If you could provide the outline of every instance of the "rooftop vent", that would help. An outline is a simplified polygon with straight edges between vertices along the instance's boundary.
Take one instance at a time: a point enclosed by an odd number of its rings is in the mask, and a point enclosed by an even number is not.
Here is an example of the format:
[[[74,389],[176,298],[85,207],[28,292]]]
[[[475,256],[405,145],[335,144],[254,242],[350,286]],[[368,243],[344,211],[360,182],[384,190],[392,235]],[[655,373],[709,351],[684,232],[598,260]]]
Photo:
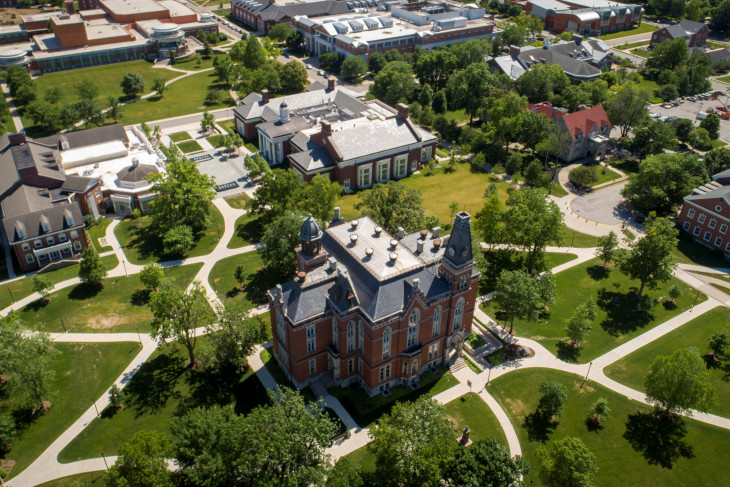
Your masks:
[[[398,239],[403,239],[405,236],[405,229],[402,227],[398,227],[397,231],[398,233]]]
[[[417,251],[419,254],[423,252],[424,250],[424,242],[420,241],[418,241],[417,244]]]
[[[389,259],[391,262],[395,262],[398,258],[398,254],[396,252],[393,252],[389,253]]]
[[[351,222],[351,226],[354,228],[357,228],[359,224],[359,221],[358,220],[354,220]]]
[[[351,235],[350,236],[350,241],[354,244],[352,245],[356,245],[358,239],[358,235],[353,234]]]
[[[440,234],[440,227],[437,226],[432,228],[432,232],[433,238],[439,238]]]
[[[365,250],[367,256],[372,256],[374,252],[374,249],[372,248],[367,248],[366,251]]]
[[[392,248],[396,248],[398,243],[399,242],[395,239],[391,239],[390,241],[390,245]]]
[[[330,258],[328,261],[329,265],[329,269],[334,272],[337,268],[337,260],[334,258]]]
[[[374,229],[375,232],[377,236],[381,236],[380,235],[382,232],[382,228],[380,226],[376,226]]]
[[[423,240],[424,239],[427,237],[428,233],[429,232],[425,229],[422,229],[420,232],[420,236]]]
[[[441,245],[441,243],[442,243],[440,239],[435,239],[433,242],[433,247],[438,249]]]

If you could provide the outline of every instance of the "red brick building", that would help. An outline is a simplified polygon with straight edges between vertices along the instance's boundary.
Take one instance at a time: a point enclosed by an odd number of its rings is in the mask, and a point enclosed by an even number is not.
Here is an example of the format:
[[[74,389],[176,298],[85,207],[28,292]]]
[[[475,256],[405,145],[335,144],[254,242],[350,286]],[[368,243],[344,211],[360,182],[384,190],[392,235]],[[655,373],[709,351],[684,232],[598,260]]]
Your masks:
[[[694,190],[692,194],[685,197],[679,216],[678,221],[682,231],[691,236],[697,242],[708,247],[722,252],[726,258],[730,258],[730,235],[727,231],[730,227],[730,185],[730,171],[724,171],[713,176],[713,181]]]
[[[633,4],[625,4],[602,0],[530,0],[521,4],[525,14],[541,18],[544,22],[546,29],[557,33],[569,31],[588,36],[594,36],[631,29],[640,24],[643,16],[643,9],[641,5]],[[519,2],[510,0],[512,4]]]
[[[673,40],[679,38],[683,38],[686,40],[688,47],[703,47],[709,34],[709,29],[706,24],[685,19],[684,20],[662,28],[652,33],[650,47],[666,40]]]
[[[460,355],[463,342],[470,334],[480,274],[474,269],[471,248],[470,215],[464,212],[457,213],[450,237],[440,237],[438,228],[407,235],[400,231],[397,239],[392,237],[367,217],[347,223],[341,220],[337,209],[333,221],[324,233],[311,215],[304,222],[300,231],[301,246],[297,251],[299,271],[296,278],[269,291],[268,296],[272,320],[273,354],[288,378],[300,389],[318,380],[327,386],[360,386],[370,395],[382,393],[397,385],[417,383],[421,373],[448,361],[454,354]]]

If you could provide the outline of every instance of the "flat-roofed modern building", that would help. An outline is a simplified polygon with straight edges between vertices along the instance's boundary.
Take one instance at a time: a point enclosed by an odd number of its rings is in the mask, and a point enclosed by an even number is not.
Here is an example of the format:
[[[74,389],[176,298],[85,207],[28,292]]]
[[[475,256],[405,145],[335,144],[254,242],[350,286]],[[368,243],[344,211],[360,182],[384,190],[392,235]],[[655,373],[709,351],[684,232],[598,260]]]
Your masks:
[[[511,3],[519,3],[527,15],[531,15],[543,19],[546,29],[559,33],[565,31],[570,31],[586,36],[597,36],[608,33],[626,30],[633,28],[641,23],[643,12],[642,6],[637,4],[624,4],[606,0],[528,0],[522,4],[511,0]]]

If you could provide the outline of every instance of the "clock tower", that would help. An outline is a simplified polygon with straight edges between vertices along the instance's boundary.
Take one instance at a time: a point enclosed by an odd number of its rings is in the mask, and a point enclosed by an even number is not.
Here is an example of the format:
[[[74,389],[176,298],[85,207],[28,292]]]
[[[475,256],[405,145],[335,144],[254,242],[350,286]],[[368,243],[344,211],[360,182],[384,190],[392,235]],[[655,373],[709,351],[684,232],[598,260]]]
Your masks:
[[[463,211],[456,214],[453,229],[447,241],[444,255],[441,264],[440,275],[449,281],[455,289],[462,288],[469,284],[473,263],[471,229],[471,218],[469,214]]]

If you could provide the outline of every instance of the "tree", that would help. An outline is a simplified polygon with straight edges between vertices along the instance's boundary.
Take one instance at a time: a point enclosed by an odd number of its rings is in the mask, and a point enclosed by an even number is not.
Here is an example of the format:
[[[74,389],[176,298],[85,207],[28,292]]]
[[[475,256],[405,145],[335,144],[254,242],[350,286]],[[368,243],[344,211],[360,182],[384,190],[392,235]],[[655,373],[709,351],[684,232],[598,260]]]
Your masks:
[[[106,114],[108,118],[113,120],[115,124],[123,117],[124,107],[119,102],[117,98],[110,95],[107,100],[108,102],[108,108]]]
[[[647,67],[662,70],[675,70],[688,56],[688,47],[686,39],[682,38],[678,39],[666,40],[654,45],[647,61]]]
[[[412,69],[410,65],[402,61],[394,61],[386,64],[384,68],[375,76],[373,85],[371,87],[372,93],[377,97],[393,107],[400,102],[407,102],[413,98],[418,86],[413,78]]]
[[[147,123],[146,122],[142,122],[141,125],[142,132],[144,133],[145,137],[149,140],[151,136],[151,129]]]
[[[536,454],[539,466],[539,476],[544,485],[548,487],[591,487],[593,477],[598,470],[597,460],[595,455],[585,446],[581,439],[573,437],[566,437],[555,442],[550,447],[544,446],[539,447]]]
[[[194,246],[195,241],[192,229],[186,225],[178,225],[170,229],[164,234],[162,242],[165,254],[172,256],[184,256],[186,252]]]
[[[647,398],[669,415],[678,414],[686,414],[691,415],[692,410],[706,412],[718,402],[706,365],[695,348],[679,348],[668,356],[662,355],[656,357],[651,366],[644,383]]]
[[[47,399],[55,374],[52,362],[57,353],[53,343],[47,333],[40,332],[28,333],[21,326],[20,317],[16,311],[11,311],[7,316],[0,318],[0,356],[2,356],[2,372],[10,377],[8,382],[4,387],[8,389],[8,395],[14,403],[22,407],[30,405],[38,409],[42,408],[43,401]]]
[[[571,112],[578,111],[580,107],[590,103],[590,100],[587,92],[578,85],[569,85],[561,92],[560,97],[563,105]]]
[[[730,35],[730,0],[725,0],[717,6],[713,11],[711,19],[709,23],[709,27],[711,31],[727,36]]]
[[[730,340],[725,332],[721,331],[716,331],[708,340],[708,346],[710,350],[714,353],[716,357],[724,357],[727,348],[730,344]]]
[[[368,69],[368,66],[364,59],[359,56],[348,56],[342,63],[340,70],[341,75],[348,80],[353,80],[367,73]]]
[[[144,81],[142,77],[139,73],[135,73],[129,72],[124,75],[122,79],[121,84],[122,90],[125,96],[130,99],[135,98],[140,94],[144,92]]]
[[[580,342],[583,340],[586,335],[590,333],[592,324],[595,319],[595,304],[591,299],[588,302],[578,305],[567,321],[567,325],[565,331],[571,343],[574,347],[578,347]]]
[[[213,55],[213,50],[207,38],[203,42],[203,49],[201,53],[203,57],[203,58],[208,59]]]
[[[720,148],[714,149],[705,154],[704,161],[708,174],[713,175],[730,168],[730,149],[724,147]]]
[[[49,103],[56,104],[62,99],[64,94],[62,90],[58,87],[53,87],[44,91],[43,99]]]
[[[452,109],[463,108],[470,117],[470,122],[484,110],[487,102],[487,98],[495,87],[497,80],[485,63],[479,63],[468,66],[466,69],[459,71],[449,78],[447,85],[447,92],[450,94],[449,103]]]
[[[380,427],[371,429],[369,433],[372,440],[367,449],[374,454],[376,461],[376,476],[391,485],[438,485],[433,481],[440,478],[440,468],[442,464],[451,460],[455,451],[454,428],[448,419],[442,406],[429,397],[423,396],[413,402],[397,402],[389,412],[380,418]]]
[[[319,58],[320,66],[327,71],[334,74],[339,74],[342,63],[344,60],[344,56],[338,53],[332,52],[327,52],[322,54]]]
[[[272,223],[266,228],[262,237],[262,242],[265,246],[260,250],[262,259],[267,269],[283,276],[291,275],[296,270],[296,256],[294,249],[300,244],[299,233],[303,219],[302,215],[289,210],[274,219]]]
[[[93,248],[87,248],[82,252],[78,276],[81,282],[86,285],[99,288],[103,286],[103,280],[107,274],[107,267],[102,263],[100,258]]]
[[[720,120],[721,120],[719,116],[714,113],[709,113],[700,123],[700,128],[706,129],[709,135],[710,139],[715,140],[719,139]]]
[[[496,304],[499,308],[506,315],[506,319],[510,326],[509,333],[512,333],[514,323],[515,319],[522,319],[530,321],[536,320],[538,315],[538,308],[541,303],[540,294],[537,282],[535,277],[529,273],[522,270],[503,270],[497,279],[495,288],[496,294],[494,298]]]
[[[340,458],[333,467],[327,474],[327,479],[325,487],[363,487],[364,483],[360,466],[352,462],[346,457],[346,456]]]
[[[89,80],[85,80],[79,83],[74,87],[79,100],[84,101],[93,101],[99,94],[99,89],[97,85],[93,82]]]
[[[245,268],[242,264],[239,264],[236,268],[234,272],[234,277],[237,282],[238,282],[239,286],[239,288],[243,288],[245,282],[248,278]]]
[[[384,55],[378,52],[375,52],[369,55],[368,66],[370,71],[374,74],[378,74],[385,66],[388,62]]]
[[[115,409],[119,409],[123,407],[123,402],[125,398],[125,394],[123,390],[119,388],[116,384],[113,384],[110,389],[109,394],[109,401],[111,406]]]
[[[567,394],[567,390],[565,386],[559,382],[542,379],[538,387],[538,391],[541,395],[537,406],[536,413],[542,417],[548,419],[561,416],[562,412],[566,408]]]
[[[269,38],[275,41],[280,42],[284,42],[288,37],[294,29],[290,24],[282,23],[278,23],[271,28],[268,33]]]
[[[286,47],[291,49],[295,49],[299,48],[304,41],[303,34],[298,30],[292,30],[292,32],[287,36],[286,41]]]
[[[414,66],[415,73],[421,85],[429,85],[438,90],[444,88],[448,79],[455,72],[457,58],[451,49],[438,49],[423,54],[419,57]]]
[[[422,106],[426,107],[430,107],[432,103],[434,94],[432,89],[430,85],[426,84],[422,88],[419,94],[418,101]]]
[[[676,137],[673,125],[652,119],[648,119],[641,126],[634,128],[634,136],[630,141],[627,147],[634,155],[638,157],[640,162],[646,157],[653,154],[663,154],[665,149],[673,148],[676,146],[675,137]]]
[[[490,135],[496,144],[504,143],[505,154],[508,154],[509,142],[518,139],[520,134],[522,122],[527,104],[527,99],[523,96],[518,96],[516,92],[510,91],[506,95],[496,94],[488,101],[488,121],[486,129],[486,133]]]
[[[608,419],[610,412],[609,404],[606,398],[601,397],[594,402],[591,407],[588,414],[586,420],[592,428],[598,428],[604,421]]]
[[[267,63],[266,55],[257,37],[253,36],[246,42],[245,53],[243,57],[243,63],[246,68],[251,70],[255,70],[263,66]]]
[[[469,448],[457,448],[454,457],[445,467],[443,476],[450,481],[450,485],[465,487],[480,487],[484,486],[505,487],[519,485],[520,479],[528,470],[527,465],[520,456],[512,458],[508,448],[493,437],[475,441]]]
[[[546,136],[550,130],[550,126],[556,123],[549,119],[542,113],[538,113],[531,111],[526,111],[522,120],[522,124],[520,136],[520,141],[535,154],[536,147]]]
[[[710,150],[712,147],[712,140],[709,135],[706,129],[699,127],[690,133],[689,139],[691,140],[692,150],[693,153],[695,149],[704,150]]]
[[[656,211],[660,215],[669,215],[677,205],[681,204],[685,196],[691,193],[693,189],[700,186],[708,181],[706,168],[694,155],[686,154],[660,154],[649,157],[640,164],[638,173],[630,174],[628,184],[622,189],[622,194],[634,208],[644,212]]]
[[[385,184],[376,183],[370,191],[360,193],[360,201],[354,206],[358,210],[362,209],[364,213],[370,217],[392,235],[396,235],[398,227],[402,227],[408,232],[417,230],[425,219],[425,214],[420,191],[410,188],[401,182],[391,180]]]
[[[299,92],[303,91],[305,86],[309,83],[307,71],[305,67],[298,61],[290,61],[284,65],[281,71],[280,78],[282,89],[289,92]],[[286,24],[278,24],[282,26]]]
[[[151,294],[149,304],[153,317],[151,336],[160,343],[164,343],[170,340],[176,340],[187,349],[189,357],[189,366],[195,369],[196,363],[194,352],[196,344],[196,328],[211,324],[214,317],[210,310],[207,300],[205,290],[198,281],[194,281],[188,291],[169,282],[163,282],[159,290]]]
[[[7,411],[0,411],[0,454],[4,454],[12,448],[12,440],[15,438],[17,431],[15,420],[12,414]]]
[[[275,216],[282,215],[285,211],[296,209],[301,199],[301,195],[304,190],[304,184],[296,173],[289,169],[275,169],[269,172],[262,171],[269,166],[265,161],[262,165],[256,164],[260,172],[264,172],[253,198],[249,203],[251,211],[259,213],[268,212]],[[253,159],[257,162],[256,158]]]
[[[161,266],[155,263],[151,263],[144,266],[140,273],[140,280],[147,290],[157,290],[160,286],[164,278],[164,272]]]
[[[673,284],[668,288],[667,293],[669,296],[671,300],[671,304],[676,307],[676,300],[680,298],[681,297],[683,293],[681,288],[675,283],[676,284]]]
[[[446,93],[444,90],[439,90],[434,96],[432,103],[432,108],[436,114],[441,114],[445,113],[448,109],[448,105]]]
[[[342,187],[335,181],[330,181],[328,176],[320,174],[313,177],[303,188],[302,201],[301,205],[302,209],[312,214],[319,222],[326,222],[332,219],[334,208],[342,192]]]
[[[598,182],[598,175],[594,166],[589,166],[581,165],[569,171],[568,177],[569,181],[575,186],[579,188],[589,188]]]
[[[156,173],[150,176],[149,180],[152,185],[152,191],[159,195],[149,204],[153,211],[151,228],[160,236],[164,236],[172,228],[183,225],[190,227],[194,234],[207,226],[210,216],[211,202],[215,195],[215,184],[212,178],[200,173],[196,164],[181,156],[178,151],[168,158],[165,173]]]
[[[50,103],[42,99],[36,99],[28,104],[25,109],[27,115],[34,123],[43,127],[49,130],[53,130],[59,125],[60,112],[60,108],[56,105]]]
[[[554,93],[563,91],[566,87],[570,85],[570,80],[560,66],[551,64],[537,64],[520,76],[517,82],[517,90],[521,95],[526,96],[530,103],[536,103],[546,101],[550,99]]]
[[[629,253],[621,260],[620,267],[621,271],[629,277],[640,281],[640,286],[637,297],[641,298],[645,285],[652,289],[656,288],[659,282],[665,282],[671,279],[671,274],[677,264],[671,252],[676,248],[678,231],[668,218],[655,218],[652,214],[645,222],[646,231],[645,236],[631,243]]]
[[[493,244],[497,244],[502,242],[504,231],[503,214],[505,210],[499,198],[499,194],[492,194],[485,202],[482,208],[476,217],[473,227],[476,233],[482,240],[490,245],[490,249]]]
[[[45,276],[41,274],[37,274],[32,278],[34,292],[39,293],[42,299],[46,300],[55,287],[55,285],[50,279]]]
[[[506,202],[507,210],[504,215],[505,229],[505,242],[521,247],[528,252],[526,264],[529,270],[535,269],[542,260],[546,246],[551,243],[557,245],[562,241],[564,230],[561,211],[556,203],[546,198],[542,190],[523,188],[519,190],[511,192]]]
[[[534,187],[544,187],[548,185],[550,181],[547,179],[543,165],[538,159],[533,159],[528,165],[523,174],[524,174],[525,182]]]
[[[223,374],[229,373],[242,374],[248,369],[248,357],[254,350],[255,345],[267,340],[267,329],[269,325],[258,316],[247,317],[248,311],[241,300],[218,309],[218,322],[209,326],[209,335],[212,346],[212,352],[207,361],[212,368]]]
[[[613,94],[609,97],[606,109],[609,119],[613,125],[620,128],[620,136],[625,137],[635,127],[639,125],[648,117],[646,107],[648,106],[649,94],[637,85],[631,82],[627,82],[616,89]]]
[[[215,105],[221,102],[223,98],[223,94],[222,90],[211,88],[207,92],[204,102],[207,105]]]
[[[203,116],[200,123],[201,128],[203,132],[207,132],[213,129],[215,125],[215,116],[207,111],[203,111]]]
[[[215,74],[218,81],[227,85],[230,85],[237,77],[238,73],[237,68],[233,63],[230,56],[222,56],[214,59],[213,64]]]
[[[598,238],[598,245],[595,252],[596,257],[600,258],[603,262],[603,267],[606,268],[607,264],[612,262],[615,260],[617,251],[619,247],[619,243],[617,235],[611,230],[609,234]]]
[[[249,177],[254,178],[261,174],[261,170],[259,166],[254,159],[250,155],[246,155],[243,163],[244,167],[248,172]]]
[[[672,123],[674,127],[676,136],[678,140],[684,143],[688,142],[690,134],[694,128],[692,120],[684,118],[677,118]]]
[[[138,432],[128,441],[119,446],[117,462],[109,469],[104,478],[105,485],[109,487],[121,487],[151,485],[158,487],[173,487],[173,482],[166,461],[166,457],[170,450],[169,439],[162,433],[153,430]]]
[[[506,27],[500,35],[503,43],[507,45],[522,46],[526,44],[527,30],[525,27],[515,24],[511,24]]]

